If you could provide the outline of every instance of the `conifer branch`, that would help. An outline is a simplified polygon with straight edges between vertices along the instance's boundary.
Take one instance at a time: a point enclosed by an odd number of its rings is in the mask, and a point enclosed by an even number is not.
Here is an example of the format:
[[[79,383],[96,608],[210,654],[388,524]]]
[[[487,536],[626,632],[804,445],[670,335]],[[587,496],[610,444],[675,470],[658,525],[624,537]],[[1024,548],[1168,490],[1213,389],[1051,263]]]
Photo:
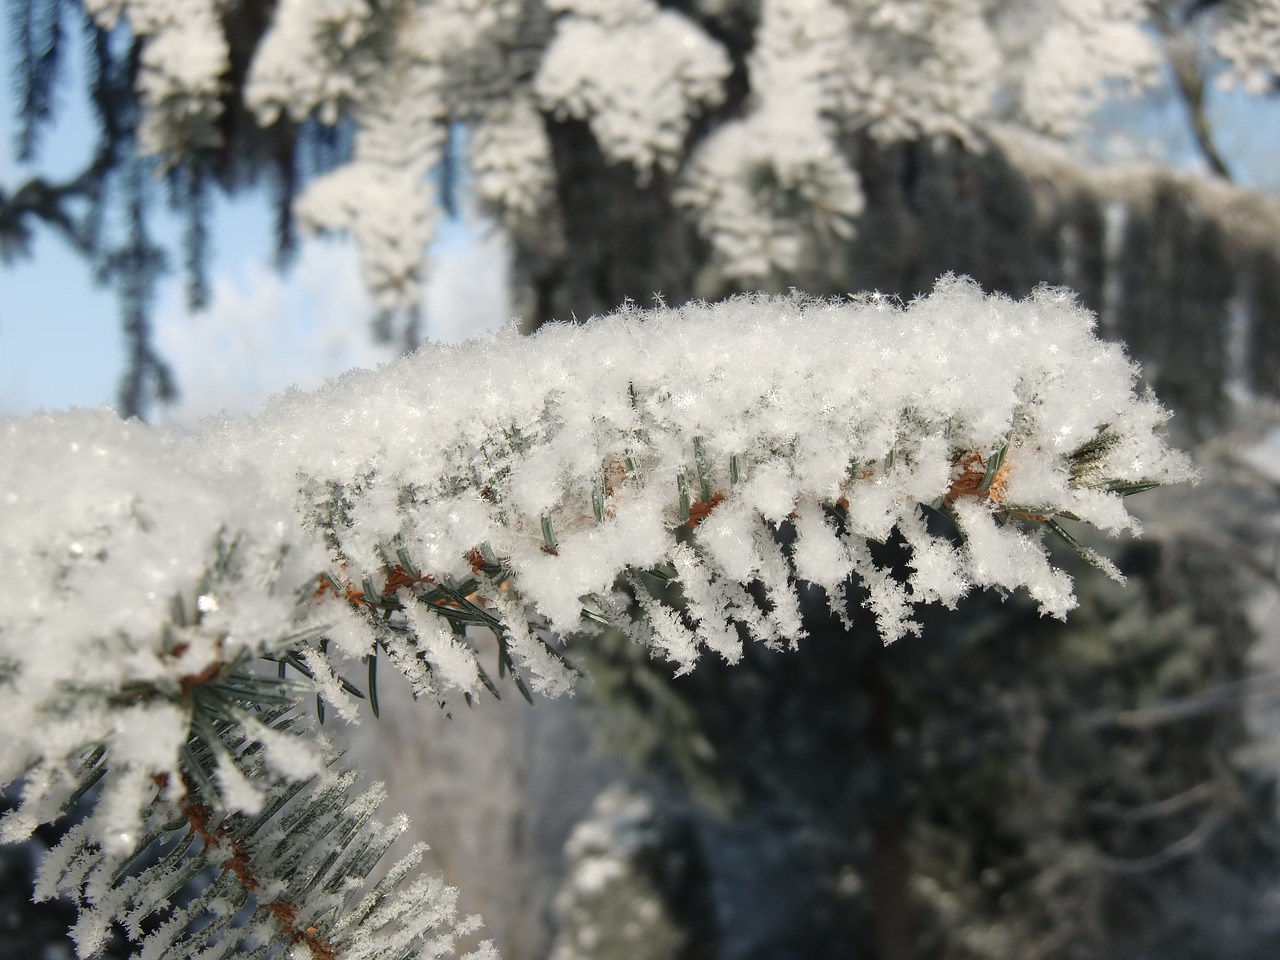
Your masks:
[[[580,673],[563,647],[610,623],[687,672],[706,650],[734,663],[745,637],[778,648],[803,640],[798,589],[811,582],[841,611],[850,585],[860,583],[886,642],[917,630],[915,604],[952,604],[972,588],[1026,589],[1045,613],[1062,617],[1074,603],[1069,577],[1054,567],[1040,540],[1047,529],[1107,567],[1057,521],[1065,517],[1115,533],[1132,528],[1123,493],[1190,477],[1188,463],[1155,433],[1168,415],[1135,389],[1133,369],[1120,351],[1095,339],[1092,318],[1061,291],[1044,288],[1022,303],[984,295],[970,282],[944,277],[932,295],[903,307],[872,296],[845,301],[754,297],[647,312],[631,307],[584,325],[521,337],[513,331],[458,351],[429,349],[395,366],[281,400],[264,414],[182,439],[98,410],[10,421],[0,442],[0,515],[16,565],[0,585],[0,682],[6,703],[30,720],[0,745],[0,781],[24,780],[21,804],[0,823],[0,836],[19,840],[84,796],[93,811],[50,856],[41,874],[41,895],[72,894],[82,909],[75,936],[87,958],[117,923],[153,957],[223,954],[238,944],[290,944],[324,960],[445,955],[475,924],[455,919],[451,892],[436,880],[409,881],[414,856],[368,890],[364,882],[397,831],[371,826],[379,794],[351,795],[353,781],[300,710],[307,697],[353,721],[361,698],[376,699],[378,661],[385,656],[422,695],[443,703],[498,690],[471,637],[484,630],[497,641],[496,671],[526,698],[569,692]],[[893,535],[910,547],[907,576],[878,567],[873,546]],[[950,514],[960,539],[933,534],[923,518],[929,508]]]

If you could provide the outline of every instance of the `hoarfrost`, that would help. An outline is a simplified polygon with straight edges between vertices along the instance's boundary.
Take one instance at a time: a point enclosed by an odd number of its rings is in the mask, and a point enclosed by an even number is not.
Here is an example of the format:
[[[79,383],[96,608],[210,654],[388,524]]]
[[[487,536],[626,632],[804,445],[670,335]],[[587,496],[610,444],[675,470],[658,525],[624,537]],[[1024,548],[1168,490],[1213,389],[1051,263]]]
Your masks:
[[[1158,436],[1166,412],[1135,389],[1136,371],[1121,350],[1096,339],[1094,318],[1065,290],[1043,287],[1021,302],[984,294],[972,281],[945,276],[930,294],[902,307],[874,294],[838,300],[757,296],[646,311],[631,305],[584,325],[553,325],[526,339],[512,328],[460,346],[431,346],[379,370],[348,374],[311,393],[276,397],[259,417],[210,421],[197,435],[177,436],[94,410],[5,421],[0,436],[0,514],[11,571],[0,583],[0,712],[10,733],[0,744],[3,782],[23,777],[21,805],[3,821],[4,837],[16,840],[59,812],[97,760],[85,752],[100,744],[112,760],[91,825],[105,857],[133,848],[144,810],[157,796],[180,803],[186,745],[196,693],[212,685],[253,683],[234,671],[254,656],[290,662],[348,720],[358,713],[341,670],[381,648],[421,694],[473,693],[485,683],[469,633],[486,624],[498,634],[505,665],[541,694],[569,692],[575,675],[555,639],[591,621],[613,623],[687,672],[706,647],[732,663],[741,655],[741,634],[777,647],[803,640],[798,585],[818,584],[839,616],[847,616],[846,586],[856,576],[886,642],[918,631],[914,608],[929,601],[951,606],[972,587],[1027,591],[1047,616],[1063,617],[1074,604],[1070,578],[1052,564],[1041,540],[1055,518],[1083,518],[1109,533],[1136,529],[1121,501],[1126,491],[1189,478],[1189,463]],[[345,788],[303,738],[220,708],[261,750],[266,770]],[[227,809],[256,810],[256,788],[216,753],[207,764]],[[428,929],[399,899],[375,910],[399,931]],[[909,550],[904,569],[882,567],[878,545],[898,536]],[[284,845],[300,863],[312,854],[269,826],[261,843]],[[929,515],[950,516],[959,540],[930,532]],[[80,934],[91,945],[101,932],[90,912]],[[78,877],[73,859],[55,861]]]
[[[1229,69],[1221,75],[1220,82],[1225,86],[1241,86],[1252,94],[1271,93],[1280,72],[1280,11],[1271,0],[1240,0],[1215,11],[1220,21],[1214,36],[1214,48],[1229,63]]]
[[[179,684],[237,649],[268,650],[270,625],[299,617],[290,594],[242,584],[217,591],[207,584],[218,541],[236,530],[243,565],[292,589],[318,570],[326,570],[364,603],[380,603],[400,588],[383,560],[394,543],[419,570],[411,594],[433,580],[465,582],[484,547],[510,591],[480,590],[503,622],[544,616],[557,631],[575,627],[584,596],[605,592],[622,572],[674,561],[705,566],[704,586],[760,580],[775,595],[791,589],[765,529],[795,516],[799,535],[793,559],[800,577],[833,589],[854,562],[823,510],[836,510],[847,536],[882,541],[900,529],[917,552],[918,597],[954,602],[963,583],[1029,588],[1055,616],[1065,611],[1070,591],[1044,558],[1037,540],[1016,532],[1012,518],[1074,512],[1112,533],[1132,526],[1114,486],[1182,478],[1188,469],[1153,433],[1166,414],[1134,391],[1134,370],[1120,351],[1095,339],[1092,317],[1062,291],[1044,287],[1022,303],[983,294],[972,282],[944,277],[932,295],[900,309],[875,296],[832,302],[752,296],[647,313],[631,306],[585,326],[554,326],[528,340],[509,330],[463,347],[431,347],[377,372],[345,376],[314,393],[282,396],[258,418],[211,423],[197,438],[176,438],[96,412],[10,422],[4,479],[6,527],[17,569],[5,583],[4,634],[119,651],[94,661],[104,680]],[[398,616],[446,686],[474,689],[470,654],[427,608]],[[353,659],[373,646],[376,619],[325,602],[323,589],[302,620],[329,624],[336,650]],[[959,553],[919,532],[920,504],[953,510],[969,544]],[[40,700],[66,681],[55,666],[23,649],[9,653]],[[663,620],[663,643],[682,666],[692,662],[687,641]],[[966,474],[1004,450],[1001,469],[981,491]],[[539,642],[515,632],[517,654],[552,671]],[[334,704],[349,710],[332,674],[310,653]],[[1105,435],[1109,438],[1080,474],[1070,457]],[[708,597],[711,624],[735,607],[726,596]],[[794,634],[795,622],[777,604],[770,613],[783,637]],[[0,754],[16,772],[21,738]],[[675,531],[689,527],[690,546],[677,554]],[[582,356],[615,356],[619,362],[583,365]],[[185,624],[173,624],[175,597],[187,611]]]

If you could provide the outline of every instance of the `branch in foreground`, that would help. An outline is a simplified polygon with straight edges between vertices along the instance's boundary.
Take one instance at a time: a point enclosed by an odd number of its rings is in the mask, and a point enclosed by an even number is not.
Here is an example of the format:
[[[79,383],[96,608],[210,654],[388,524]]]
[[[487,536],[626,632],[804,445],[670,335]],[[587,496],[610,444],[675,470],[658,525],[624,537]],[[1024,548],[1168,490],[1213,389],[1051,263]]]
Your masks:
[[[1053,532],[1113,575],[1115,570],[1063,525],[1084,522],[1111,533],[1134,529],[1123,495],[1190,476],[1189,464],[1155,434],[1167,414],[1135,389],[1136,371],[1119,348],[1096,339],[1092,317],[1063,290],[1044,288],[1018,303],[949,276],[908,307],[875,295],[832,301],[757,296],[648,312],[629,306],[585,325],[552,325],[528,339],[511,330],[458,347],[433,347],[378,370],[350,374],[311,394],[287,393],[257,417],[211,424],[194,437],[167,434],[101,411],[46,415],[4,424],[0,509],[11,573],[0,584],[0,711],[11,734],[0,746],[0,783],[22,780],[21,805],[0,824],[3,839],[22,839],[96,784],[98,800],[80,835],[83,864],[47,889],[79,896],[91,916],[105,892],[82,881],[104,864],[139,857],[158,817],[214,837],[222,818],[261,815],[297,784],[322,775],[305,725],[279,730],[265,719],[316,691],[344,717],[357,718],[347,666],[366,667],[374,697],[378,659],[389,659],[424,697],[442,698],[496,689],[472,646],[477,627],[498,637],[498,666],[525,692],[566,693],[576,675],[555,639],[612,621],[685,672],[706,648],[734,662],[745,637],[781,647],[802,638],[797,585],[816,583],[843,616],[848,583],[857,575],[886,642],[916,630],[916,603],[953,604],[974,587],[1028,591],[1045,614],[1061,617],[1075,604],[1069,576],[1053,566],[1041,540]],[[297,950],[331,944],[341,910],[322,911],[301,927],[295,898],[268,897],[233,866],[220,874],[264,903],[289,904],[251,913]],[[380,958],[449,949],[420,929],[394,949],[377,936],[364,942]],[[905,578],[879,566],[870,547],[896,536],[911,550]],[[359,833],[342,829],[315,840],[320,857],[341,859]],[[927,522],[931,511],[951,516],[961,539],[938,535]],[[136,906],[105,911],[139,937]],[[259,658],[280,666],[272,679],[245,672]],[[186,925],[165,956],[179,956],[195,926]],[[673,582],[684,597],[679,611],[663,600]],[[784,549],[775,533],[789,522],[796,538]],[[222,865],[246,862],[233,844]]]

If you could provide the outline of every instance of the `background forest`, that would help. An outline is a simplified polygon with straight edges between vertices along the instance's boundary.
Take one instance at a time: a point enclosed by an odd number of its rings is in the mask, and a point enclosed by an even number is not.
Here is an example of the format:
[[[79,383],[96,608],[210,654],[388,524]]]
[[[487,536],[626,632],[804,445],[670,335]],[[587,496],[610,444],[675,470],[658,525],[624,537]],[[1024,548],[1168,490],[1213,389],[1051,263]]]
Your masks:
[[[10,0],[19,179],[0,183],[0,256],[17,272],[38,237],[58,236],[118,295],[125,359],[116,411],[159,420],[185,388],[154,339],[155,294],[169,264],[180,264],[192,311],[208,303],[209,212],[224,194],[271,193],[278,267],[288,272],[302,232],[352,236],[373,308],[350,326],[391,353],[414,348],[437,321],[424,310],[428,244],[454,217],[475,216],[507,245],[509,299],[525,330],[660,298],[670,304],[758,289],[838,296],[867,289],[909,301],[949,270],[1019,298],[1042,282],[1069,286],[1142,365],[1144,378],[1175,413],[1170,435],[1197,457],[1202,483],[1138,497],[1144,539],[1096,543],[1130,578],[1123,588],[1078,564],[1079,607],[1065,624],[1041,618],[1026,597],[980,594],[924,620],[922,632],[884,647],[854,593],[846,624],[815,596],[804,606],[808,640],[792,653],[752,646],[733,669],[707,658],[684,677],[616,635],[577,649],[590,678],[575,699],[528,704],[514,695],[447,716],[387,679],[379,719],[337,729],[433,847],[431,856],[508,960],[591,958],[1270,958],[1280,944],[1280,728],[1274,711],[1280,637],[1274,634],[1280,474],[1268,436],[1280,397],[1280,206],[1241,131],[1234,156],[1209,107],[1222,86],[1263,115],[1280,82],[1280,7],[1272,0],[680,0],[82,0]],[[0,955],[70,957],[69,908],[30,905],[30,851],[3,848]],[[98,128],[88,164],[67,176],[42,173],[61,66],[71,44],[86,46],[85,77]],[[173,216],[185,226],[172,249],[156,240],[156,222]]]

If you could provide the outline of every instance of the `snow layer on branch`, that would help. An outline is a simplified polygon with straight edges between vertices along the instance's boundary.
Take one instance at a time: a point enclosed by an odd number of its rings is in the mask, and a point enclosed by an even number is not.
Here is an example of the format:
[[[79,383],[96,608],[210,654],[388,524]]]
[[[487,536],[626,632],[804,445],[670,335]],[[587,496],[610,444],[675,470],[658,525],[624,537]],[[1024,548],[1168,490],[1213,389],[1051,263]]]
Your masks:
[[[555,194],[550,145],[541,115],[527,98],[513,97],[509,102],[488,112],[477,124],[468,142],[467,153],[474,180],[474,189],[484,206],[508,222],[531,222],[549,207]]]
[[[297,122],[317,110],[326,123],[336,122],[340,106],[356,94],[359,82],[356,48],[370,33],[372,13],[366,0],[281,0],[276,9],[272,27],[265,35],[254,58],[245,93],[246,102],[264,124],[273,123],[283,111]]]
[[[328,124],[348,115],[356,126],[354,156],[345,164],[308,184],[296,200],[295,213],[304,229],[351,231],[359,250],[364,281],[383,311],[409,311],[419,303],[427,250],[440,215],[428,173],[442,161],[447,124],[457,113],[483,113],[492,101],[507,101],[512,91],[503,71],[519,69],[519,57],[504,65],[501,51],[513,43],[519,4],[511,0],[421,0],[378,7],[363,0],[290,0],[281,4],[253,62],[246,88],[246,102],[263,123],[271,123],[283,112],[298,121],[315,112]],[[514,177],[494,191],[505,201],[537,204],[540,194],[527,175],[531,160],[545,180],[548,152],[512,144],[510,135],[496,150],[492,128],[480,146],[490,163],[481,187],[489,188],[496,168]],[[526,115],[518,113],[517,137],[529,134]]]
[[[1103,77],[1136,87],[1154,83],[1163,58],[1149,27],[1145,27],[1146,8],[1142,0],[1057,0],[1039,19],[1031,19],[1035,33],[1026,70],[1022,78],[1022,110],[1035,126],[1056,135],[1074,134],[1106,95],[1122,92],[1114,83],[1105,88],[1098,80]]]
[[[389,310],[410,307],[417,302],[425,268],[425,249],[433,238],[439,214],[426,173],[442,154],[445,137],[443,126],[432,121],[413,123],[414,115],[430,111],[430,93],[407,83],[404,89],[389,92],[380,111],[366,113],[356,136],[356,154],[354,160],[311,182],[296,202],[296,214],[308,230],[350,230],[359,251],[362,276],[382,309]]]
[[[1153,78],[1159,52],[1140,28],[1144,11],[1135,0],[1088,0],[1084,3],[999,5],[983,0],[907,0],[886,4],[847,0],[763,0],[754,45],[747,60],[750,93],[746,115],[717,125],[697,146],[683,174],[677,198],[714,249],[722,272],[736,279],[755,283],[772,272],[794,270],[805,258],[806,245],[825,237],[848,238],[864,205],[858,178],[850,164],[847,133],[865,130],[881,142],[951,135],[979,147],[981,125],[997,116],[1017,115],[1039,129],[1062,135],[1074,131],[1102,95],[1104,77],[1138,84]]]
[[[317,115],[328,124],[345,118],[358,129],[356,157],[297,199],[299,220],[315,228],[352,230],[360,244],[366,281],[384,309],[414,307],[435,212],[432,192],[418,181],[439,159],[440,130],[451,121],[469,124],[478,195],[497,220],[516,227],[535,223],[553,208],[555,171],[540,111],[587,122],[607,161],[629,165],[642,185],[657,172],[680,172],[680,201],[730,277],[749,281],[796,265],[806,243],[847,237],[863,206],[851,153],[859,135],[883,141],[956,137],[979,149],[988,124],[1013,120],[1056,135],[1071,134],[1103,95],[1155,79],[1160,60],[1146,0],[724,0],[677,10],[646,0],[281,0],[251,62],[243,97],[262,124]],[[105,26],[124,16],[145,41],[139,82],[144,150],[175,154],[218,136],[219,84],[227,69],[227,0],[87,0],[88,10]],[[1216,16],[1216,47],[1234,65],[1228,76],[1256,88],[1270,82],[1280,61],[1280,21],[1270,0],[1241,0]],[[752,27],[739,72],[747,85],[744,101],[719,115],[733,64],[713,32]],[[403,161],[372,161],[362,143],[370,138],[404,142]]]
[[[408,44],[398,48],[399,69],[382,72],[364,81],[358,93],[362,100],[352,161],[311,182],[296,202],[296,214],[305,228],[316,230],[350,230],[356,242],[365,281],[383,310],[407,309],[416,305],[423,276],[425,249],[433,237],[439,214],[427,174],[442,158],[445,139],[444,110],[440,95],[441,78],[438,66],[416,60],[415,46]]]
[[[683,671],[707,648],[731,662],[739,656],[739,633],[782,647],[801,637],[796,581],[816,582],[841,612],[846,573],[859,577],[886,640],[915,631],[914,604],[955,601],[971,588],[1026,589],[1047,615],[1062,616],[1073,606],[1070,578],[1052,566],[1041,543],[1042,520],[1066,514],[1113,533],[1133,528],[1118,489],[1187,478],[1187,463],[1154,433],[1166,415],[1151,397],[1135,394],[1135,372],[1120,348],[1096,339],[1093,318],[1064,290],[1044,287],[1022,302],[985,294],[968,280],[944,277],[931,295],[904,306],[875,295],[831,301],[759,295],[650,311],[630,306],[582,325],[554,324],[527,338],[510,329],[462,346],[431,346],[379,370],[350,373],[312,393],[293,392],[273,400],[261,416],[214,423],[185,439],[117,420],[108,412],[74,413],[5,422],[0,465],[0,514],[11,571],[0,583],[0,716],[10,734],[0,745],[0,773],[6,782],[26,773],[27,804],[5,835],[20,836],[67,798],[85,744],[105,743],[119,759],[102,813],[118,836],[131,832],[126,813],[156,774],[175,770],[178,741],[147,745],[137,690],[182,712],[185,689],[238,656],[298,649],[298,628],[327,624],[334,671],[380,642],[421,693],[475,692],[482,679],[469,638],[449,621],[465,611],[500,633],[507,663],[544,693],[564,692],[574,678],[549,636],[577,631],[585,608],[649,642]],[[910,549],[906,572],[879,568],[871,546],[899,532]],[[316,645],[300,653],[337,707],[348,706]],[[922,510],[949,512],[964,539],[960,546],[927,530]],[[690,606],[682,614],[646,584],[674,578]],[[631,625],[619,587],[631,583],[641,622]],[[784,551],[774,533],[794,519],[796,543]],[[761,585],[769,605],[760,610],[745,587]]]
[[[892,4],[846,3],[853,16],[832,84],[839,115],[847,125],[865,128],[880,142],[948,134],[967,137],[974,123],[989,115],[998,84],[1001,59],[981,2],[974,0],[957,0],[943,5],[909,0]]]
[[[844,240],[853,236],[853,224],[865,205],[858,176],[839,152],[828,126],[816,114],[784,101],[774,101],[752,112],[746,118],[723,125],[707,138],[693,157],[676,194],[677,203],[688,209],[699,231],[710,240],[721,270],[728,276],[755,282],[776,272],[794,270],[802,264],[808,238],[814,229]]]
[[[858,178],[837,144],[838,94],[852,21],[847,10],[825,0],[773,0],[762,5],[760,27],[748,63],[753,94],[747,116],[721,125],[699,145],[684,173],[675,199],[688,210],[699,231],[710,240],[721,270],[730,277],[756,282],[776,271],[795,270],[804,259],[806,240],[814,231],[847,240],[865,203]]]

